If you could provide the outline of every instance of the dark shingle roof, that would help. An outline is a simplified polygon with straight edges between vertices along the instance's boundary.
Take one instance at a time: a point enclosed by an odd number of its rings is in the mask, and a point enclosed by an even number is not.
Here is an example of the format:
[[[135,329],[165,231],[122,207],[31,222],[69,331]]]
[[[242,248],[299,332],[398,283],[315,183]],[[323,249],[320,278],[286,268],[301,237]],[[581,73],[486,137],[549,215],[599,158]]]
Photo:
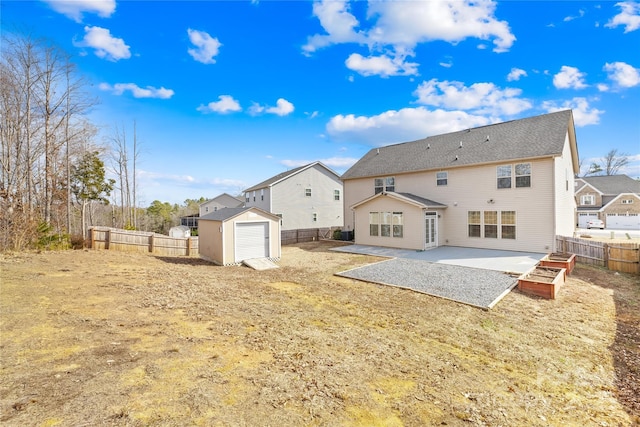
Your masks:
[[[354,165],[342,175],[342,179],[378,176],[408,172],[440,169],[486,163],[561,155],[563,150],[566,135],[570,128],[573,133],[573,123],[571,109],[553,113],[429,137],[424,139],[372,149]]]
[[[447,207],[444,204],[428,199],[409,193],[405,193],[404,192],[400,193],[396,193],[422,204],[428,207]]]
[[[223,221],[230,218],[235,216],[247,210],[252,209],[249,207],[237,207],[235,208],[223,208],[213,212],[207,214],[200,217],[200,220],[210,220]]]
[[[608,176],[600,176],[582,177],[581,179],[605,195],[617,195],[623,193],[633,193],[640,194],[640,182],[626,175],[610,175]]]

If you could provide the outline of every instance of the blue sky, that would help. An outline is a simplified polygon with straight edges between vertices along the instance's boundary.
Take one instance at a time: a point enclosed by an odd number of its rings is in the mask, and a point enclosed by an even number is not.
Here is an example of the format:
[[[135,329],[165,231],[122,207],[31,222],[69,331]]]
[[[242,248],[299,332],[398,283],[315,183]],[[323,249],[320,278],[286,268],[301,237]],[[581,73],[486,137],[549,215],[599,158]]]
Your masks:
[[[20,28],[55,41],[70,54],[99,102],[90,116],[102,129],[101,137],[108,137],[116,126],[125,129],[131,141],[135,119],[141,150],[138,172],[140,206],[147,206],[155,199],[181,204],[186,198],[212,198],[224,192],[239,194],[242,190],[280,172],[318,159],[340,174],[373,147],[570,108],[574,111],[580,158],[586,168],[613,148],[629,155],[628,175],[640,178],[640,2],[593,1],[357,1],[117,1],[111,0],[1,1],[2,32]]]

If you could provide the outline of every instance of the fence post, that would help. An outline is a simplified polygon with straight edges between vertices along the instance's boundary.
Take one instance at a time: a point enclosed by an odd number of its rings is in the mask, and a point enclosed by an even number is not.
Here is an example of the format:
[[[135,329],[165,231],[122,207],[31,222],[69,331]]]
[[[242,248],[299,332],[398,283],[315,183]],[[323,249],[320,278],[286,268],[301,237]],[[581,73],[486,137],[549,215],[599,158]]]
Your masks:
[[[152,233],[149,237],[149,252],[153,253],[154,247],[154,236]]]
[[[190,256],[191,241],[191,237],[188,237],[187,239],[186,252],[186,256]]]
[[[108,250],[110,249],[111,231],[109,228],[105,233],[105,249]]]
[[[603,247],[603,251],[604,267],[608,269],[609,269],[609,244],[605,243]]]
[[[90,247],[91,249],[95,249],[95,230],[94,228],[90,228]]]

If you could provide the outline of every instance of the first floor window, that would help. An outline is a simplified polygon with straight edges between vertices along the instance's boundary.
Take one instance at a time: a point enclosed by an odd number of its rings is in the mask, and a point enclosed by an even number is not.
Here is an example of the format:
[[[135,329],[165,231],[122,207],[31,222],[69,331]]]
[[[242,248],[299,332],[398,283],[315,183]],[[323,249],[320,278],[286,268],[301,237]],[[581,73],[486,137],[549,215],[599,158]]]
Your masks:
[[[393,237],[403,237],[403,213],[401,212],[393,212],[392,220],[393,224]]]
[[[481,237],[481,215],[480,211],[468,211],[468,231],[469,237]]]
[[[390,237],[391,235],[391,213],[389,212],[382,212],[380,213],[381,219],[381,236],[384,237]]]
[[[498,238],[498,215],[497,211],[484,211],[484,238]]]
[[[379,236],[379,223],[380,225],[379,217],[379,213],[377,212],[370,212],[369,214],[370,232],[370,236]]]
[[[501,237],[504,239],[516,239],[516,211],[501,211]]]

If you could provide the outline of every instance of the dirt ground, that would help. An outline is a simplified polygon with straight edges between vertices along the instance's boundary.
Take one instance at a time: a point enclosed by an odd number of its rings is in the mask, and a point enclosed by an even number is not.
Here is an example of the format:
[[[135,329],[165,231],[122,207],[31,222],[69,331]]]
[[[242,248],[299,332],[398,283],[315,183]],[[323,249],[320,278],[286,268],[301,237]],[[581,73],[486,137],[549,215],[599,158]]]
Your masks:
[[[75,251],[0,255],[0,424],[7,426],[395,426],[463,425],[485,426],[628,426],[640,423],[640,280],[636,277],[578,265],[556,300],[543,300],[514,290],[493,309],[486,311],[407,290],[339,278],[334,273],[378,260],[372,257],[329,251],[338,242],[314,242],[284,247],[279,269],[260,272],[244,267],[216,267],[197,258],[174,258],[106,251]]]

